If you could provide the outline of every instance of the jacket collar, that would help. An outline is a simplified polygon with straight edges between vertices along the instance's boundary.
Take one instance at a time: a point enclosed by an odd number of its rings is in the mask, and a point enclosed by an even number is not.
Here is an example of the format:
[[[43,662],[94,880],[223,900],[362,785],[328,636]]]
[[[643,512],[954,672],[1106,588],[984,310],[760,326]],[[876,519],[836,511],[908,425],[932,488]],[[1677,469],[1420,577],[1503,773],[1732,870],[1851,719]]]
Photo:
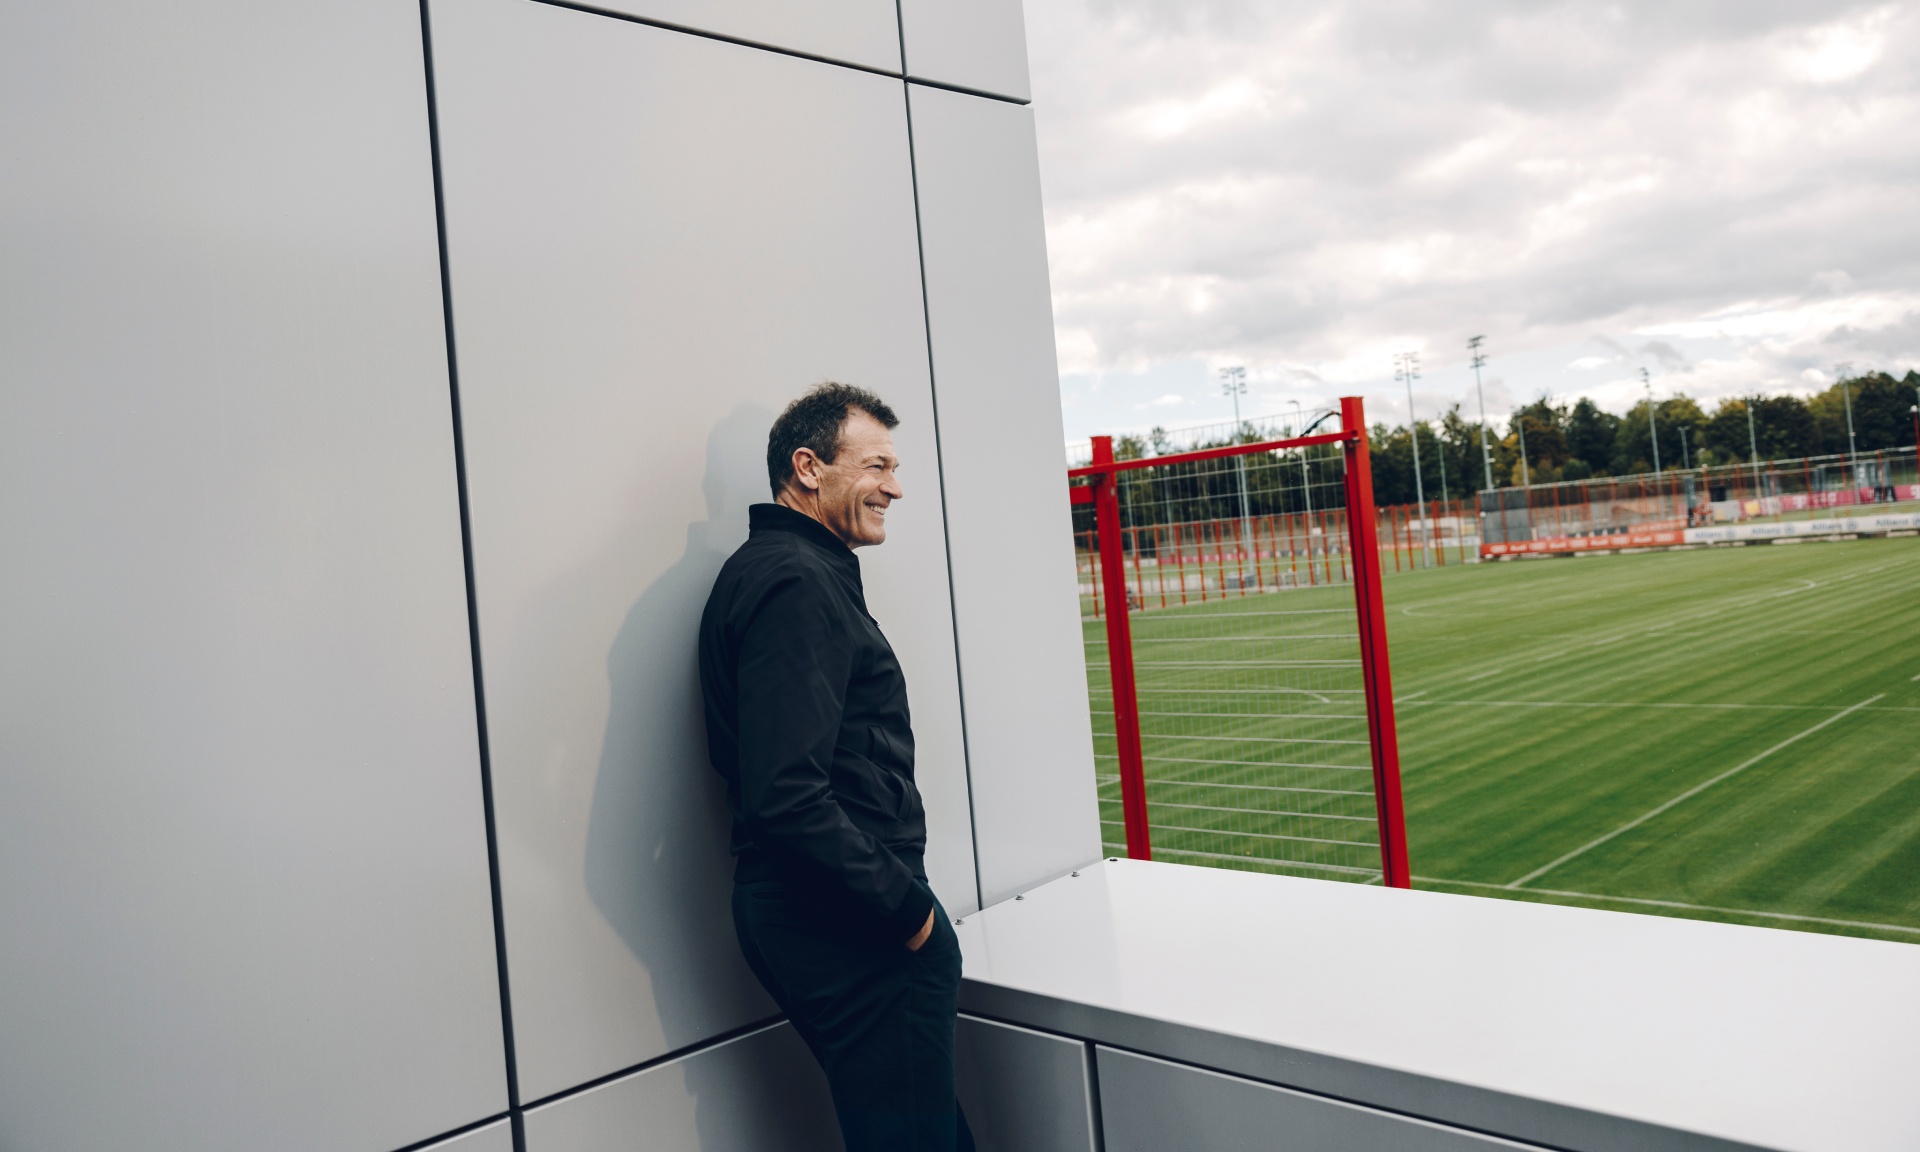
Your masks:
[[[835,561],[848,569],[857,579],[859,574],[859,559],[832,531],[815,519],[805,514],[775,503],[760,503],[749,506],[749,526],[751,535],[771,531],[787,532],[801,537],[820,549]]]

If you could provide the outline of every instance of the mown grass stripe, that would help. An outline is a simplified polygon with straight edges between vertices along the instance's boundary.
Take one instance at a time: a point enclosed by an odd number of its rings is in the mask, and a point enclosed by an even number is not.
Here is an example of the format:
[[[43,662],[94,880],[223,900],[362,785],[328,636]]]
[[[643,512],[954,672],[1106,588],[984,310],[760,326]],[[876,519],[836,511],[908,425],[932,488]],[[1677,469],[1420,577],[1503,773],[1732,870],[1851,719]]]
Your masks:
[[[1734,767],[1695,786],[1640,816],[1530,872],[1526,875],[1508,884],[1508,888],[1519,888],[1533,880],[1641,825],[1811,735],[1885,697],[1882,693],[1847,708],[1793,735]]]

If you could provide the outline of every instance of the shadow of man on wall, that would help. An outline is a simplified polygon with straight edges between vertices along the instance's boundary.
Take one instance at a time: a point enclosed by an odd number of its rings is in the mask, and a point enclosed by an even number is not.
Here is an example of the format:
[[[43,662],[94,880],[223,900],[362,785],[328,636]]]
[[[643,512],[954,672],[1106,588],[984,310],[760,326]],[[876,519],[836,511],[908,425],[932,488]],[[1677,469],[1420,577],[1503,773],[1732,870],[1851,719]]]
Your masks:
[[[585,856],[586,884],[595,905],[647,971],[667,1046],[676,1050],[778,1015],[740,956],[729,910],[733,863],[728,850],[729,820],[723,783],[708,763],[697,658],[697,633],[702,611],[720,566],[746,538],[748,504],[767,501],[765,446],[772,413],[742,405],[709,433],[703,488],[708,519],[688,525],[684,556],[646,589],[625,617],[607,658],[611,701],[590,814]],[[839,1148],[838,1134],[823,1079],[795,1037],[750,1041],[755,1051],[695,1057],[682,1070],[685,1094],[695,1101],[698,1147],[704,1151]]]

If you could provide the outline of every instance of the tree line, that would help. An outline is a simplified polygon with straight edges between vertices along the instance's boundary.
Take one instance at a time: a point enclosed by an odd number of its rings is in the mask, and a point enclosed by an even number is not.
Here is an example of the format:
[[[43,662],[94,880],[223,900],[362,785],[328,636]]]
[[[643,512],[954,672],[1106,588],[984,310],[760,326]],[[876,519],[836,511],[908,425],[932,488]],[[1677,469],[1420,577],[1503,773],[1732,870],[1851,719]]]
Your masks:
[[[1324,446],[1302,452],[1249,455],[1238,468],[1230,459],[1122,473],[1120,496],[1124,523],[1131,527],[1240,517],[1308,512],[1340,505],[1341,452]],[[1838,383],[1809,398],[1788,395],[1725,399],[1709,413],[1685,394],[1655,402],[1653,412],[1662,468],[1750,462],[1748,408],[1753,408],[1753,439],[1762,461],[1847,452],[1846,399]],[[1617,416],[1583,397],[1567,405],[1540,399],[1513,412],[1504,437],[1487,428],[1493,487],[1556,482],[1654,471],[1646,401]],[[1467,420],[1456,403],[1437,422],[1419,421],[1420,469],[1427,499],[1468,499],[1488,485],[1480,447],[1481,423]],[[1849,379],[1856,446],[1861,453],[1914,444],[1912,405],[1919,401],[1920,374],[1910,370],[1902,380],[1877,372]],[[1369,433],[1376,505],[1410,504],[1416,500],[1411,433],[1407,427],[1376,424]],[[1163,429],[1115,440],[1115,456],[1122,461],[1259,441],[1269,436],[1244,423],[1236,435],[1178,448]],[[1075,532],[1093,530],[1092,506],[1074,506]],[[1525,428],[1525,469],[1521,461],[1521,428]]]
[[[1914,445],[1913,405],[1920,402],[1920,374],[1909,370],[1902,379],[1879,371],[1839,382],[1810,398],[1786,395],[1723,399],[1709,412],[1685,394],[1655,402],[1652,409],[1661,469],[1751,462],[1748,414],[1751,405],[1753,441],[1761,461],[1840,453],[1849,451],[1845,388],[1850,389],[1856,448],[1862,452]],[[1494,487],[1520,486],[1524,476],[1536,484],[1654,471],[1648,402],[1641,401],[1624,415],[1613,415],[1584,397],[1568,404],[1539,399],[1514,411],[1504,437],[1486,429]],[[1486,469],[1482,464],[1479,423],[1465,419],[1456,403],[1438,422],[1419,422],[1420,470],[1428,500],[1440,499],[1443,468],[1447,494],[1458,500],[1486,487]],[[1407,427],[1378,424],[1369,432],[1377,504],[1409,504],[1415,500],[1412,437]],[[1527,446],[1524,471],[1521,458],[1521,429]]]

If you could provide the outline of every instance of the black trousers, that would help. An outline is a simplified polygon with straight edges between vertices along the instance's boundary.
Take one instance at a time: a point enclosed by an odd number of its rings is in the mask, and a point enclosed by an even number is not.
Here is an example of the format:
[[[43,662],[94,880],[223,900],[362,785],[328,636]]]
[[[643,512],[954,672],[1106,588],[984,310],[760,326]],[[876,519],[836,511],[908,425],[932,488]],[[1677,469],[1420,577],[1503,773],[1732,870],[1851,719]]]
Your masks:
[[[974,1143],[956,1101],[954,1048],[961,956],[949,916],[936,904],[932,932],[919,951],[908,951],[901,940],[879,938],[868,914],[833,896],[783,879],[735,884],[732,911],[743,952],[752,970],[787,1016],[825,1071],[847,1152],[973,1152]]]

